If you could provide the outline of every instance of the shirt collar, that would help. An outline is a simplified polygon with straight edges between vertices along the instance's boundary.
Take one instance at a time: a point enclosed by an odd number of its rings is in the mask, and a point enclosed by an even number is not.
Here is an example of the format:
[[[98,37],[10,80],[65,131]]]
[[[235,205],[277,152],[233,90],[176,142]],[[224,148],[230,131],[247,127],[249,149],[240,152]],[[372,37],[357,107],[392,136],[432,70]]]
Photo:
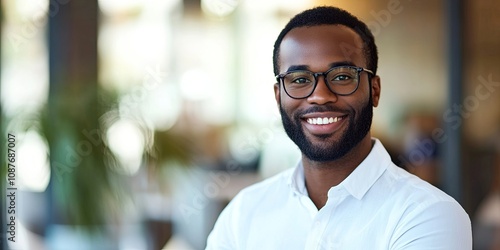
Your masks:
[[[362,199],[363,197],[371,187],[386,169],[391,160],[390,156],[379,140],[375,138],[371,138],[374,142],[372,149],[369,154],[348,177],[337,186],[331,188],[330,191],[341,188],[345,188],[345,190],[357,199]],[[302,162],[299,162],[297,166],[288,178],[288,184],[294,193],[304,195],[308,195],[305,185],[305,177]]]
[[[294,193],[295,194],[304,195],[308,195],[307,188],[306,190],[305,183],[305,179],[303,166],[301,161],[300,160],[297,166],[292,173],[288,179],[288,184]]]
[[[344,181],[339,184],[339,186],[343,186],[353,196],[358,199],[362,199],[363,197],[387,168],[387,167],[391,161],[389,154],[378,139],[372,138],[374,142],[372,149],[369,154]]]

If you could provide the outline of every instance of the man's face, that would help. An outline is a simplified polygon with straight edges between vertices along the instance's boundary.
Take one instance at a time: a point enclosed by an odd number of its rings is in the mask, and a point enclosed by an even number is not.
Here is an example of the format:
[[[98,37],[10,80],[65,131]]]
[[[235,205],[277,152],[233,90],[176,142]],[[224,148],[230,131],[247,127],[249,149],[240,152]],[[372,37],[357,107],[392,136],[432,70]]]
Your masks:
[[[318,77],[318,82],[315,90],[309,97],[302,99],[293,99],[286,94],[282,85],[275,84],[275,96],[279,106],[284,127],[288,135],[297,145],[305,156],[311,160],[323,162],[336,160],[344,156],[356,146],[362,140],[368,138],[372,119],[372,107],[378,105],[380,90],[379,78],[374,76],[370,87],[368,73],[362,72],[359,79],[359,87],[352,95],[342,96],[332,93],[327,87],[323,77]],[[341,25],[323,25],[317,26],[296,28],[290,31],[282,41],[279,53],[279,62],[280,74],[291,69],[302,68],[314,72],[325,72],[334,65],[352,65],[366,68],[366,61],[364,57],[362,40],[353,30]],[[315,124],[318,119],[327,120],[326,124]]]

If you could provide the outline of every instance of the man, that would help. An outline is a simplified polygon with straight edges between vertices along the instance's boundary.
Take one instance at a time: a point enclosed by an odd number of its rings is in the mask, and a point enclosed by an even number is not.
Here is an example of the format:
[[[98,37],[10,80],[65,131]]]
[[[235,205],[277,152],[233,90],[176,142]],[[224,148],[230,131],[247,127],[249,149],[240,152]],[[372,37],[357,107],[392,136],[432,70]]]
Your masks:
[[[373,35],[363,23],[346,11],[332,7],[318,7],[299,14],[292,19],[281,32],[275,44],[273,59],[277,82],[274,87],[276,100],[280,110],[284,127],[288,135],[302,152],[302,159],[297,167],[245,189],[236,196],[221,214],[208,240],[207,249],[290,249],[444,249],[451,250],[472,249],[470,218],[455,200],[438,189],[394,165],[382,144],[370,135],[373,108],[378,105],[381,89],[380,77],[376,75],[378,57]]]

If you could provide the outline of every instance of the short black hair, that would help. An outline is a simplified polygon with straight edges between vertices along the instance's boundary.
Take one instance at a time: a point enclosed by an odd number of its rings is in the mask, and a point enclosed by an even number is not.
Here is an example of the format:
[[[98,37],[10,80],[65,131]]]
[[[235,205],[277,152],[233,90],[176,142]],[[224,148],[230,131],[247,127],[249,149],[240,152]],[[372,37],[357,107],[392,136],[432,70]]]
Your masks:
[[[378,63],[378,54],[373,35],[365,23],[361,21],[350,13],[340,8],[329,6],[321,6],[301,12],[292,18],[280,33],[274,45],[273,56],[273,66],[275,75],[279,75],[279,67],[278,63],[280,46],[283,39],[290,30],[300,27],[308,27],[320,25],[343,25],[352,29],[360,36],[363,42],[363,50],[368,69],[372,70],[376,74]]]

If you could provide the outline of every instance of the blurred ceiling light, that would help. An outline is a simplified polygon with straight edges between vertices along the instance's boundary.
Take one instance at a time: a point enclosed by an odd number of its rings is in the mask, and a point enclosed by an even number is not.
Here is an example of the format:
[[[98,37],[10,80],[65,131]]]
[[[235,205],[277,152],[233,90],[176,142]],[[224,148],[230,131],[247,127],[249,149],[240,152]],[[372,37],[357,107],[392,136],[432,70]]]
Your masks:
[[[15,6],[16,10],[19,15],[21,20],[25,20],[31,22],[43,16],[46,16],[48,11],[56,12],[59,6],[53,6],[55,7],[50,6],[53,9],[49,9],[49,5],[49,0],[15,0]]]
[[[174,125],[178,118],[180,114],[181,110],[181,101],[179,95],[179,91],[176,85],[172,84],[159,84],[155,90],[149,92],[147,98],[144,99],[141,106],[141,112],[146,120],[151,121],[155,129],[163,131],[170,129]]]
[[[181,0],[144,0],[144,14],[150,15],[156,13],[164,14],[169,12],[178,8],[181,3]]]
[[[30,111],[39,109],[47,101],[49,88],[48,79],[48,66],[43,55],[40,57],[34,58],[30,61],[26,60],[21,60],[6,62],[2,69],[3,70],[1,78],[0,93],[0,101],[6,115],[9,116],[15,116],[20,112]]]
[[[140,167],[145,145],[145,141],[144,134],[134,121],[126,119],[121,119],[112,124],[111,126],[107,131],[106,135],[108,144],[111,150],[118,160],[123,168],[123,173],[130,175],[132,175],[136,173]]]
[[[43,192],[46,188],[50,179],[50,168],[48,158],[48,152],[49,150],[46,141],[36,132],[32,130],[23,135],[19,135],[20,140],[17,151],[17,166],[19,173],[19,183],[22,188],[30,191]]]
[[[289,13],[293,15],[310,7],[314,5],[316,1],[308,0],[296,0],[292,1],[286,0],[275,0],[271,1],[267,0],[254,0],[250,1],[241,1],[247,11],[258,12],[256,13],[274,12],[278,11],[280,12]]]
[[[154,71],[156,66],[166,67],[166,58],[169,55],[167,49],[171,41],[168,34],[169,28],[166,24],[149,20],[148,21],[132,22],[121,25],[102,25],[99,34],[99,49],[102,65],[100,77],[102,81],[114,87],[124,91],[140,82],[144,77],[149,77],[148,69],[152,66]]]
[[[101,10],[105,15],[112,15],[131,12],[142,9],[144,5],[144,1],[140,0],[98,0],[98,3]]]
[[[218,17],[223,17],[227,16],[233,12],[239,4],[239,0],[202,0],[201,3],[202,10],[207,14],[210,15],[214,15]]]
[[[181,90],[182,95],[187,99],[193,101],[198,101],[205,100],[211,97],[214,91],[218,91],[214,87],[214,77],[211,73],[206,71],[202,69],[193,69],[188,71],[187,71],[181,76],[181,80],[180,84]]]

